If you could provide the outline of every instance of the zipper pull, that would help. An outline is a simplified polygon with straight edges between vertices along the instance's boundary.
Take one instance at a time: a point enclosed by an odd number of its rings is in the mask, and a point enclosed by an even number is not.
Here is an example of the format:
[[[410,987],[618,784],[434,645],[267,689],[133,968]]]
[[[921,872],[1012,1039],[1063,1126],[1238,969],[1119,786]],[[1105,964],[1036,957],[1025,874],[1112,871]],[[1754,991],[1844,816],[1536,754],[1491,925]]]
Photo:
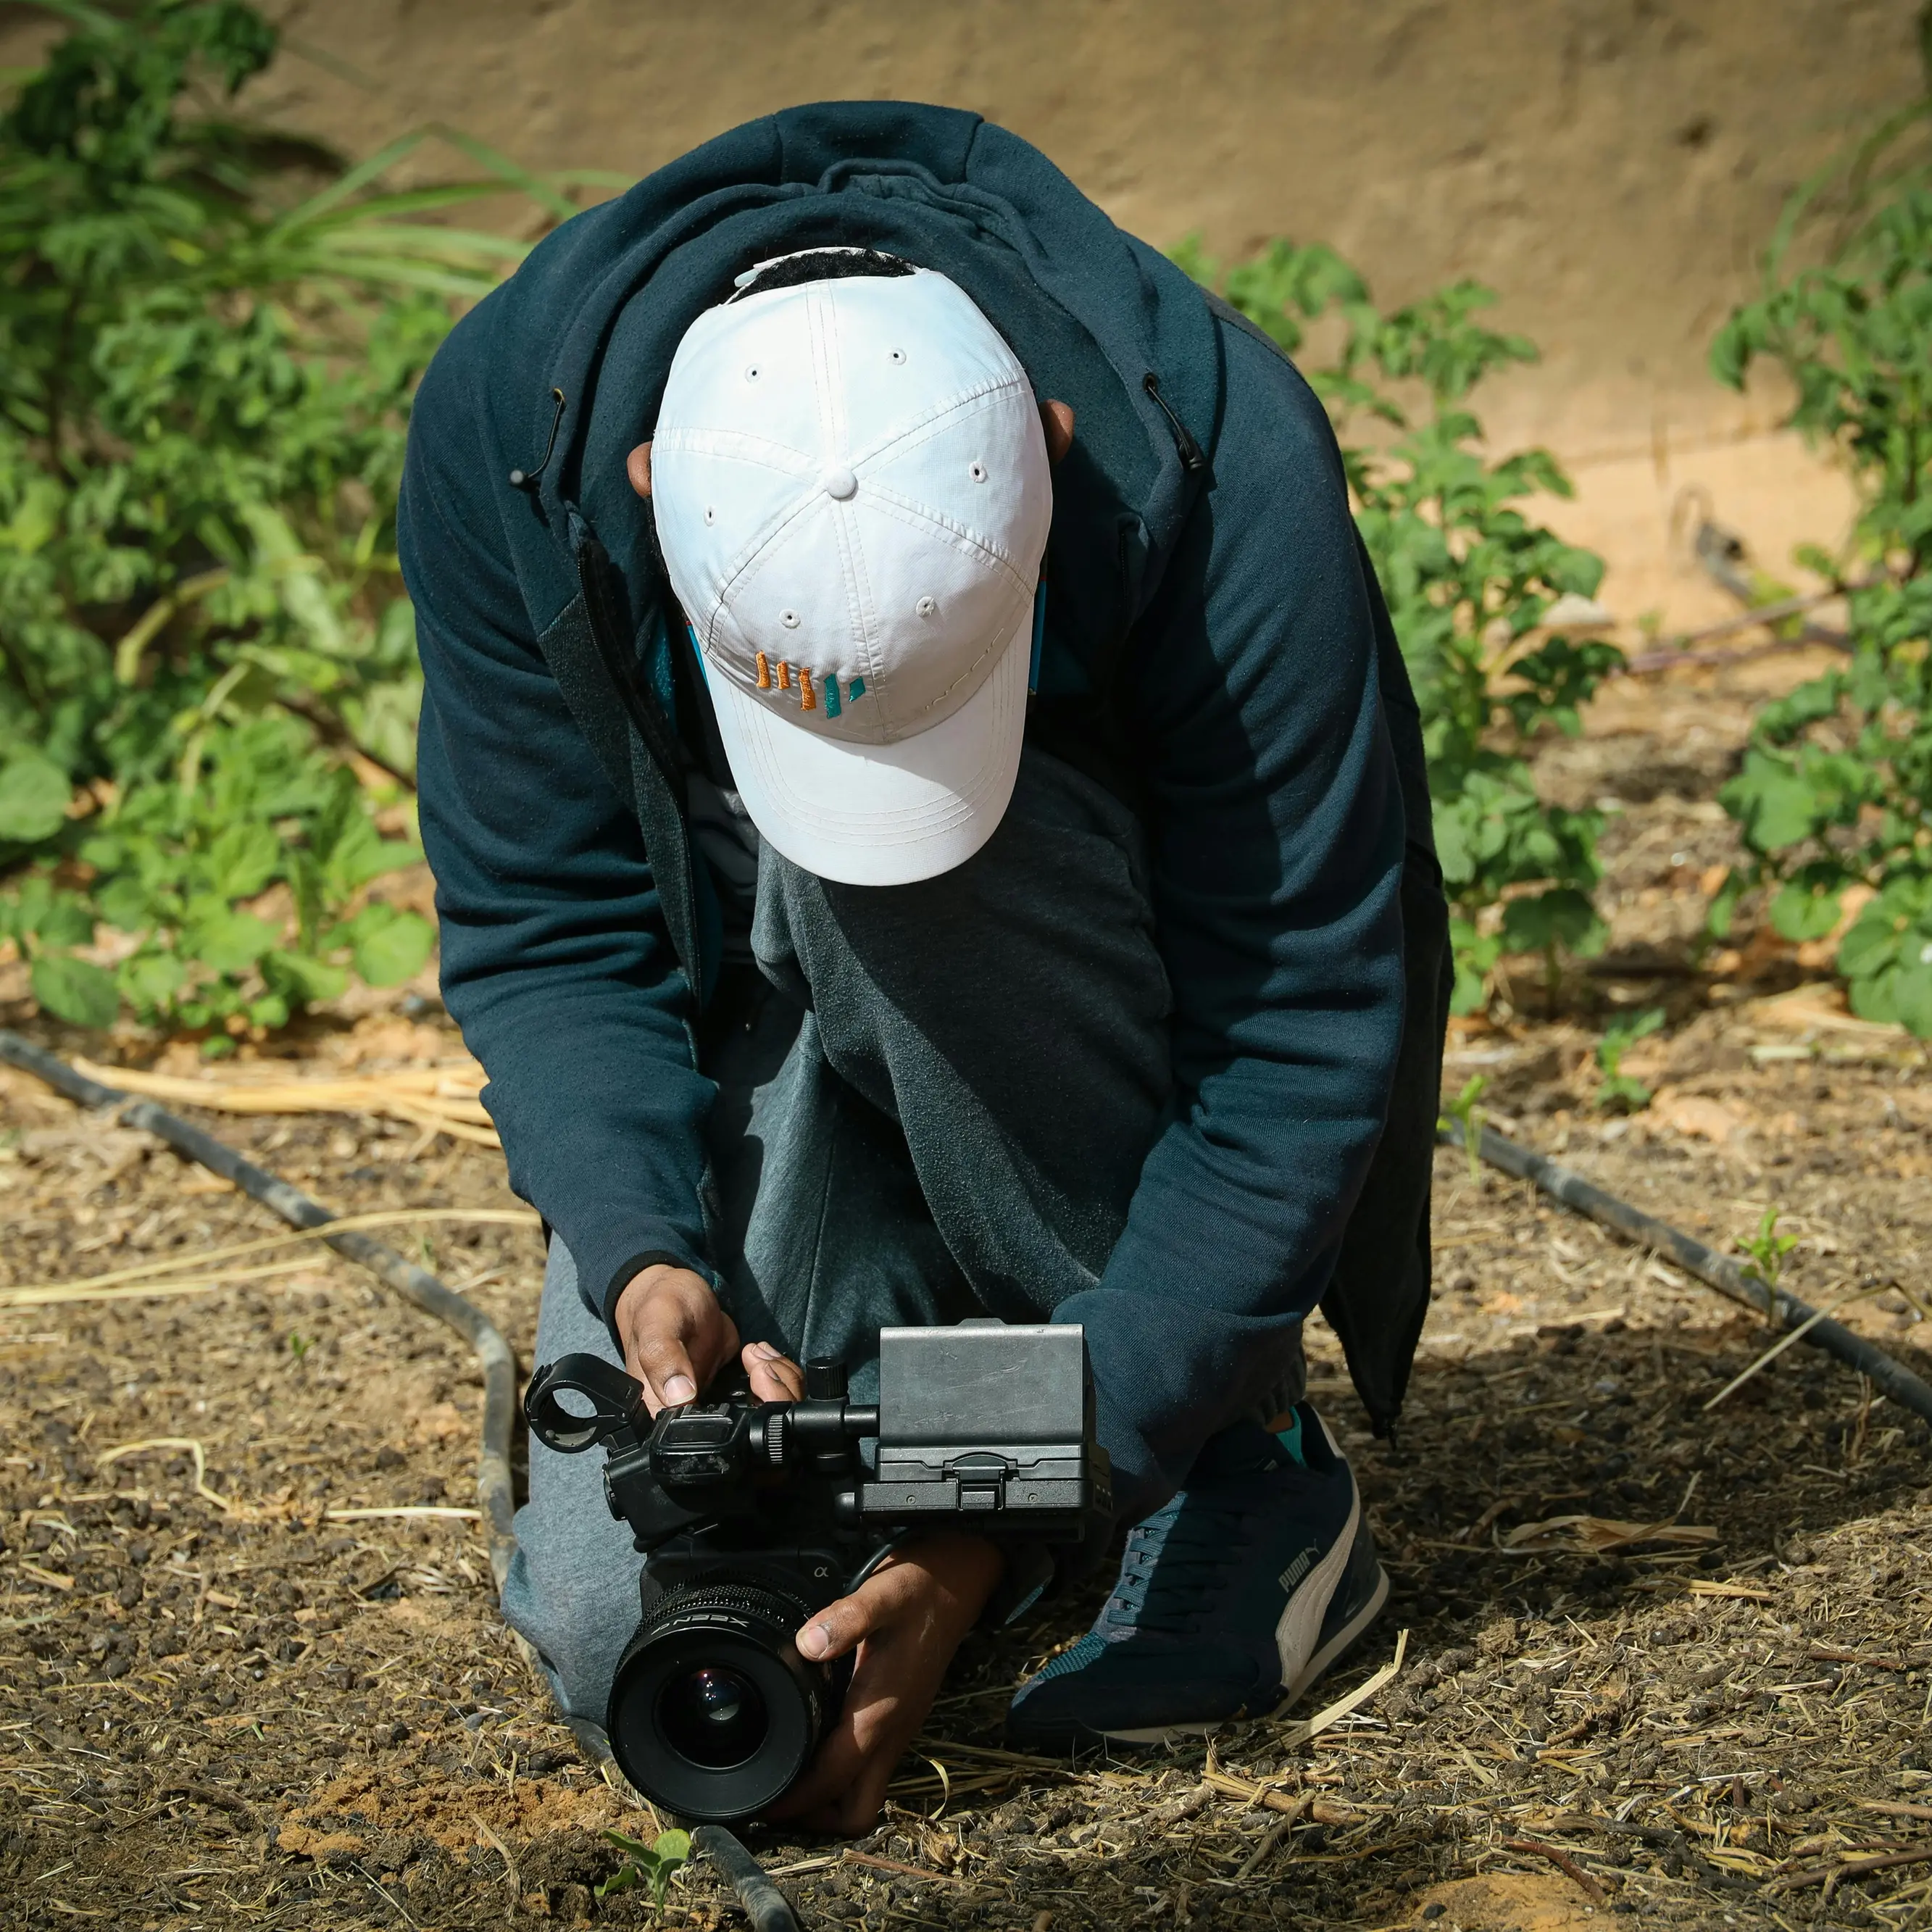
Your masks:
[[[1144,389],[1168,421],[1183,468],[1189,474],[1196,474],[1208,468],[1208,459],[1196,438],[1160,392],[1157,375],[1150,371],[1144,376]]]

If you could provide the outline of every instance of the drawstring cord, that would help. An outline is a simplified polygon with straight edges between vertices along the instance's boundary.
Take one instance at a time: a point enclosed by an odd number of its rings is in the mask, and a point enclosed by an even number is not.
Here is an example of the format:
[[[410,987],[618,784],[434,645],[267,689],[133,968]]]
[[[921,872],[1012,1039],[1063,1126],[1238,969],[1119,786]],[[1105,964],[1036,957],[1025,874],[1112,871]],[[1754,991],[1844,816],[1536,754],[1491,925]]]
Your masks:
[[[554,413],[543,456],[534,470],[526,472],[520,468],[513,468],[508,472],[508,480],[512,487],[524,490],[533,490],[549,464],[554,451],[563,415],[566,406],[566,398],[560,388],[553,388],[550,393],[554,404]]]
[[[1199,472],[1208,466],[1207,457],[1190,430],[1160,392],[1158,376],[1151,370],[1144,376],[1143,386],[1146,392],[1167,419],[1184,470],[1190,475]]]

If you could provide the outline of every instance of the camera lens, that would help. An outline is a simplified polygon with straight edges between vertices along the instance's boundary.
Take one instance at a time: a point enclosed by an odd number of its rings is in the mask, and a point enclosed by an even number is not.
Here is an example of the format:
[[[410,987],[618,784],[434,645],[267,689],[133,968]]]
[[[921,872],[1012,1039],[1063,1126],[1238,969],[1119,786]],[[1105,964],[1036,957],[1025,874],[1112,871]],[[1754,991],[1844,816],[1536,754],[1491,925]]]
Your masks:
[[[850,1660],[829,1668],[802,1659],[791,1640],[815,1606],[779,1576],[724,1563],[699,1580],[669,1590],[652,1603],[616,1667],[605,1724],[614,1755],[630,1784],[651,1800],[691,1822],[729,1822],[753,1816],[776,1801],[795,1782],[838,1711]]]
[[[706,1664],[667,1683],[658,1696],[656,1717],[658,1729],[673,1750],[698,1766],[719,1771],[736,1767],[750,1758],[769,1733],[769,1724],[764,1698],[747,1676],[728,1667]]]

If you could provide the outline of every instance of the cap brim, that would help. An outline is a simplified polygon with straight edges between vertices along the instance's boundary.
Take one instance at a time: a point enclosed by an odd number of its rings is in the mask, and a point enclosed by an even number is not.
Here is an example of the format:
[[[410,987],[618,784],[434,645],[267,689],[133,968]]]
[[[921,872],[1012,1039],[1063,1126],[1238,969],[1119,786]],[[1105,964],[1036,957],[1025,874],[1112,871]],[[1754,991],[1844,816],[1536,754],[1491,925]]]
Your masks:
[[[938,724],[892,744],[875,746],[844,742],[814,731],[808,714],[791,723],[722,676],[706,676],[720,733],[741,800],[761,836],[787,858],[814,875],[838,882],[877,886],[910,884],[944,873],[972,856],[996,830],[1010,800],[1022,754],[1030,654],[1026,627],[1022,626],[973,697]]]

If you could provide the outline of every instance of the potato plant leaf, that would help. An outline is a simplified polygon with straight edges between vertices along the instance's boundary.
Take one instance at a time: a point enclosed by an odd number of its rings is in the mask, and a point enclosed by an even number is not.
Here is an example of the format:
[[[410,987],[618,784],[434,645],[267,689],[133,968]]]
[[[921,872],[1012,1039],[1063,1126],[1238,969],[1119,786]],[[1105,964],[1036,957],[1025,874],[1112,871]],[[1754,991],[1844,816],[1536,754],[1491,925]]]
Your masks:
[[[368,906],[351,923],[352,956],[357,974],[370,985],[380,987],[395,985],[410,978],[424,965],[434,946],[435,932],[429,922],[415,912],[379,904]]]
[[[1190,242],[1176,257],[1286,351],[1300,350],[1319,319],[1339,328],[1339,346],[1328,360],[1302,365],[1336,423],[1361,532],[1383,590],[1421,710],[1438,856],[1451,903],[1456,1012],[1485,1004],[1504,953],[1534,952],[1553,974],[1563,958],[1600,950],[1605,929],[1595,913],[1597,814],[1561,808],[1538,798],[1526,755],[1541,734],[1580,728],[1580,709],[1622,658],[1608,643],[1544,633],[1543,619],[1561,596],[1594,597],[1604,573],[1603,560],[1531,520],[1521,504],[1537,494],[1570,494],[1569,482],[1548,452],[1531,449],[1492,462],[1466,399],[1488,376],[1537,355],[1526,339],[1490,327],[1484,315],[1496,298],[1480,284],[1461,281],[1392,312],[1378,309],[1360,274],[1328,248],[1276,239],[1249,260],[1222,270]],[[1394,386],[1414,382],[1427,392],[1427,412],[1415,417]],[[1395,440],[1352,440],[1360,418],[1398,430]]]
[[[16,754],[0,766],[0,840],[28,846],[52,838],[64,825],[72,789],[65,772],[50,759],[32,751]]]
[[[1712,345],[1711,364],[1719,380],[1741,388],[1760,358],[1780,364],[1795,400],[1790,421],[1852,469],[1862,500],[1850,548],[1862,562],[1848,596],[1849,661],[1762,708],[1740,772],[1719,794],[1749,850],[1710,910],[1712,932],[1728,933],[1744,893],[1760,894],[1774,930],[1790,941],[1822,939],[1836,928],[1847,888],[1876,889],[1839,944],[1836,960],[1854,1012],[1932,1037],[1932,392],[1924,351],[1932,321],[1932,188],[1922,168],[1892,165],[1891,152],[1932,109],[1924,98],[1793,195],[1767,261],[1765,292],[1732,314]],[[1786,267],[1789,246],[1802,232],[1818,240],[1817,260],[1794,272]],[[1841,568],[1813,546],[1810,566]]]
[[[33,961],[29,980],[34,998],[46,1011],[75,1024],[99,1029],[112,1025],[118,1010],[119,993],[113,976],[99,967],[66,953],[46,953]]]
[[[420,919],[328,942],[374,877],[420,859],[416,846],[376,830],[377,812],[409,799],[420,686],[411,611],[397,562],[395,504],[415,386],[459,310],[490,292],[527,244],[454,218],[470,203],[514,194],[561,220],[576,206],[572,194],[454,130],[420,130],[318,183],[332,163],[314,142],[226,118],[230,98],[275,59],[278,29],[248,0],[128,0],[110,8],[58,0],[38,66],[16,73],[0,119],[0,307],[6,403],[0,422],[0,927],[34,947],[49,1011],[110,1017],[100,983],[52,960],[102,920],[140,942],[115,979],[144,1022],[204,1030],[217,1052],[233,1025],[274,1027],[362,969],[406,977],[428,944]],[[92,873],[61,910],[41,868],[76,858]],[[292,904],[264,920],[260,894],[280,884]],[[454,178],[434,178],[439,148]]]
[[[190,930],[187,942],[194,957],[218,973],[237,974],[253,964],[274,946],[276,931],[266,920],[244,911],[231,910],[218,914]]]

